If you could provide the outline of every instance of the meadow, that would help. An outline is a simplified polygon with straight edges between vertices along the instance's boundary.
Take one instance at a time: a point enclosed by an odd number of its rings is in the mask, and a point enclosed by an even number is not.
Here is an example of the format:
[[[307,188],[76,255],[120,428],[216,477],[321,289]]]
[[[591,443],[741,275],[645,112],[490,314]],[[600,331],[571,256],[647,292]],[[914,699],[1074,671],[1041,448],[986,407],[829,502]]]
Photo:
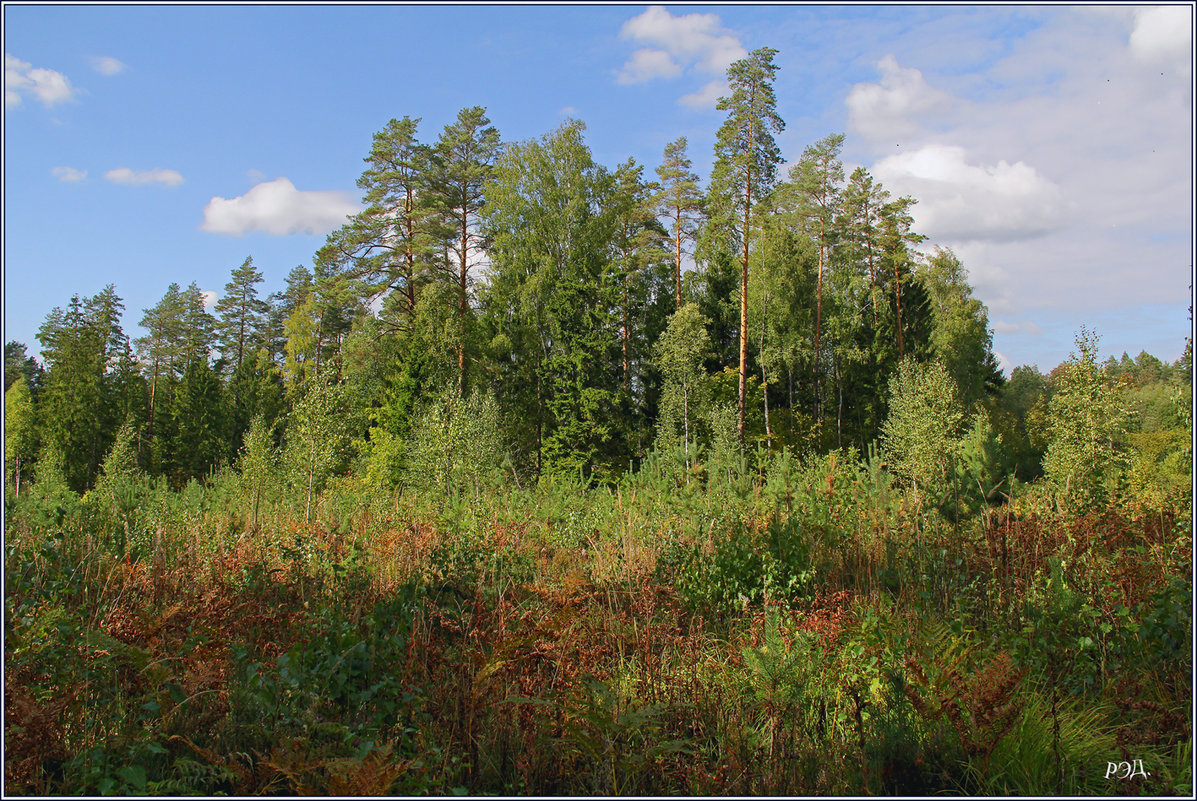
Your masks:
[[[613,487],[557,479],[457,493],[373,489],[353,474],[333,479],[312,509],[283,490],[229,469],[178,490],[134,470],[108,476],[83,496],[48,478],[8,502],[5,529],[5,788],[9,794],[457,794],[620,795],[1029,794],[1192,795],[1191,514],[1181,494],[1152,508],[1116,499],[1099,509],[1068,510],[1029,484],[971,516],[915,506],[872,452],[836,451],[803,459],[758,450],[702,475],[654,459]],[[1136,775],[1110,774],[1110,763],[1129,762]]]

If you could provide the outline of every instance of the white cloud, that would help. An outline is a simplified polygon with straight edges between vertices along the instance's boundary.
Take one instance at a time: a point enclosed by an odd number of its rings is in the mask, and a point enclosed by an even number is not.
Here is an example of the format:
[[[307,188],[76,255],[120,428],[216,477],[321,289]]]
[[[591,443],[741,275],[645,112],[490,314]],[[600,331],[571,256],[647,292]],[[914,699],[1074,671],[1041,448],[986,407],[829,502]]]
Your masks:
[[[641,83],[658,77],[671,78],[679,76],[682,72],[681,66],[676,63],[667,51],[648,48],[644,48],[636,51],[617,76],[617,81],[622,84]]]
[[[219,297],[218,292],[211,290],[202,290],[201,294],[203,298],[203,305],[206,311],[210,311],[213,309],[218,301]]]
[[[92,67],[97,72],[103,75],[110,76],[118,74],[125,69],[126,65],[117,59],[112,57],[96,57],[91,60]]]
[[[997,320],[993,322],[993,330],[999,334],[1006,334],[1025,333],[1034,336],[1042,336],[1043,332],[1040,326],[1029,320],[1020,323],[1016,322],[1009,322],[1002,320]]]
[[[995,332],[1001,334],[1008,334],[1020,332],[1022,328],[1018,323],[1012,323],[1001,320],[994,320],[992,326]]]
[[[297,190],[288,178],[278,178],[272,181],[257,184],[242,196],[231,198],[213,197],[204,209],[204,221],[200,226],[202,230],[212,233],[240,236],[253,231],[263,232],[278,236],[300,233],[322,235],[344,223],[346,218],[358,212],[359,208],[348,192]]]
[[[725,80],[716,80],[708,83],[696,92],[685,95],[678,99],[678,103],[694,109],[707,109],[715,107],[720,97],[728,95],[731,89]]]
[[[620,33],[621,39],[638,41],[654,46],[638,49],[616,74],[617,82],[623,84],[641,83],[660,78],[676,78],[685,74],[709,74],[722,75],[733,62],[749,55],[738,37],[723,27],[720,18],[714,14],[695,13],[674,17],[664,6],[652,6],[623,24]],[[727,83],[721,79],[708,83],[700,89],[679,98],[678,104],[697,109],[712,108],[720,96],[726,93]]]
[[[53,176],[64,182],[79,182],[84,180],[87,174],[87,170],[80,170],[67,166],[55,166],[51,171]]]
[[[157,168],[149,170],[135,170],[125,167],[121,167],[110,170],[104,174],[104,178],[113,183],[133,185],[140,185],[158,183],[167,186],[176,186],[184,182],[182,175],[176,171],[168,169]]]
[[[1035,168],[1020,161],[1012,164],[1000,159],[996,165],[968,164],[964,147],[930,144],[913,151],[887,157],[874,164],[873,172],[884,185],[897,195],[910,194],[919,200],[912,210],[917,230],[941,241],[991,240],[1005,242],[1039,236],[1063,225],[1067,205],[1060,188],[1042,176]]]
[[[47,107],[73,99],[75,92],[66,76],[53,70],[42,68],[32,68],[31,65],[5,52],[5,107],[14,107],[22,104],[22,93],[29,93]]]
[[[951,97],[945,92],[932,88],[918,69],[900,67],[894,55],[887,55],[876,64],[881,74],[881,83],[859,83],[853,86],[846,100],[849,111],[849,127],[870,139],[889,139],[906,137],[918,132],[921,127],[917,116],[947,108]]]
[[[733,62],[746,56],[747,52],[738,38],[722,27],[720,19],[717,15],[696,13],[675,17],[663,6],[651,6],[641,14],[627,21],[620,31],[621,38],[648,42],[662,48],[670,56],[687,63],[693,63],[701,70],[712,73],[722,73]]]
[[[1191,70],[1192,24],[1192,6],[1161,6],[1136,9],[1134,26],[1129,41],[1131,53],[1136,57],[1145,61],[1160,61],[1172,63],[1186,71]]]

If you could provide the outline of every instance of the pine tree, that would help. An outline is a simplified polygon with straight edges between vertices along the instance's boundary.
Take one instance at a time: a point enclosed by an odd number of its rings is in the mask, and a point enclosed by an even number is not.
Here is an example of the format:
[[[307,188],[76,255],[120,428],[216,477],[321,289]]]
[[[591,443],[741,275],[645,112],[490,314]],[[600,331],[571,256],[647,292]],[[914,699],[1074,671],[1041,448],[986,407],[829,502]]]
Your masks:
[[[176,371],[181,375],[192,362],[198,361],[208,362],[216,339],[216,319],[205,309],[206,300],[205,293],[193,281],[183,293],[183,307],[180,337],[181,350],[175,363]]]
[[[231,373],[239,369],[247,354],[255,350],[260,338],[260,332],[268,306],[267,302],[259,300],[256,285],[263,281],[263,276],[253,265],[252,256],[246,258],[240,267],[233,270],[231,279],[225,286],[225,294],[214,306],[219,318],[218,326],[222,357]]]
[[[399,301],[387,307],[397,313],[387,321],[394,330],[405,330],[413,318],[420,289],[428,280],[442,242],[438,238],[436,204],[429,181],[431,149],[416,140],[419,118],[391,119],[384,129],[374,135],[370,154],[364,159],[368,166],[358,180],[366,208],[329,236],[316,256],[317,271],[331,274],[344,269],[348,278],[358,283],[357,292],[365,298],[395,294]]]
[[[147,426],[146,435],[151,445],[151,452],[160,455],[161,449],[153,446],[161,433],[160,416],[163,383],[173,389],[174,384],[166,379],[175,377],[184,364],[182,335],[184,326],[183,319],[185,304],[183,293],[178,283],[171,283],[161,300],[155,306],[145,310],[140,324],[147,332],[146,336],[140,338],[135,342],[142,363],[149,372]],[[158,465],[158,458],[152,458],[151,465]],[[166,398],[167,407],[171,404],[172,396]]]
[[[751,210],[755,199],[769,190],[782,157],[772,135],[784,131],[784,122],[777,113],[773,82],[777,68],[773,61],[776,49],[764,47],[733,63],[727,73],[732,94],[719,100],[717,109],[728,112],[728,118],[718,131],[711,180],[712,209],[725,220],[721,224],[732,231],[742,222],[738,235],[742,253],[740,292],[738,438],[743,446],[748,362],[748,289]]]
[[[658,213],[670,221],[670,233],[674,246],[674,269],[675,311],[682,307],[682,275],[683,243],[694,235],[697,227],[697,218],[701,208],[701,195],[696,174],[691,171],[691,162],[687,155],[687,141],[684,136],[666,145],[661,165],[655,170],[660,180],[660,190],[655,197]]]
[[[430,155],[431,187],[451,244],[445,266],[451,270],[450,278],[456,289],[456,318],[457,392],[461,396],[466,384],[467,344],[471,339],[473,273],[483,258],[486,244],[480,222],[485,200],[485,186],[491,175],[500,147],[499,131],[491,125],[484,108],[476,106],[459,111],[456,121],[446,126]]]
[[[818,403],[820,355],[825,267],[828,263],[829,229],[838,209],[841,183],[843,179],[843,168],[838,158],[844,139],[844,134],[832,134],[806,148],[800,161],[791,171],[790,176],[802,198],[805,214],[811,221],[818,254],[815,322],[813,336],[813,353],[812,372],[814,383],[816,417],[820,416]]]

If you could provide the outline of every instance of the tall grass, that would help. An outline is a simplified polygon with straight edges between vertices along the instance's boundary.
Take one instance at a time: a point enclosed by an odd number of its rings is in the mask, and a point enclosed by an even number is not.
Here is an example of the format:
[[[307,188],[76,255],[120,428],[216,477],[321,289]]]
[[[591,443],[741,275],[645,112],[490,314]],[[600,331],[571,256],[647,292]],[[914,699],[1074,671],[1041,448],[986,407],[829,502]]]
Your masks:
[[[261,492],[254,507],[231,471],[176,491],[134,474],[80,497],[48,481],[6,504],[6,786],[10,792],[45,794],[696,794],[841,795],[1190,793],[1191,785],[1190,519],[1166,509],[1138,515],[1120,507],[1077,516],[1014,506],[953,523],[910,507],[872,455],[840,452],[801,461],[787,455],[723,469],[712,487],[648,469],[618,486],[592,488],[558,481],[451,498],[415,492],[382,492],[350,477],[335,479],[309,511],[282,492]],[[1150,777],[1106,778],[1107,762],[1141,758]]]

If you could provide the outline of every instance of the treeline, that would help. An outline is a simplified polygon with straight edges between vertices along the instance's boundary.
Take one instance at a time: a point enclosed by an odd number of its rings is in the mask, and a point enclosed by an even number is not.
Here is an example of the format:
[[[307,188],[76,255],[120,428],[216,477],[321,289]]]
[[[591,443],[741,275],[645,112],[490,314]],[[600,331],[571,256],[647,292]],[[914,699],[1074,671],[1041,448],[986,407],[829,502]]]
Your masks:
[[[310,497],[330,475],[351,468],[381,487],[424,483],[444,488],[485,480],[534,481],[546,473],[607,482],[655,457],[677,467],[680,482],[703,478],[707,454],[854,449],[863,454],[882,433],[902,360],[941,365],[962,411],[961,433],[972,423],[992,476],[1031,479],[1041,473],[1052,377],[1023,366],[1006,383],[994,360],[986,308],[973,295],[958,257],[942,247],[925,257],[917,248],[926,238],[912,230],[911,197],[894,197],[862,167],[846,176],[839,155],[845,137],[833,134],[809,146],[787,171],[772,136],[784,128],[773,99],[774,51],[764,47],[731,67],[710,182],[704,189],[691,169],[685,137],[668,144],[652,181],[631,158],[612,170],[594,162],[578,120],[531,141],[503,143],[481,107],[463,109],[431,144],[419,141],[419,120],[405,116],[376,133],[359,182],[366,208],[332,233],[309,267],[292,269],[283,291],[261,298],[262,274],[249,258],[233,271],[212,314],[198,285],[174,285],[139,321],[146,335],[132,341],[120,326],[124,305],[113,286],[50,312],[38,333],[44,368],[14,341],[6,345],[6,469],[16,490],[31,468],[59,472],[76,492],[91,487],[118,439],[139,468],[179,486],[232,462],[282,447]],[[1134,375],[1161,386],[1190,373],[1189,361],[1171,367],[1145,355],[1101,368],[1104,376]],[[1162,389],[1142,402],[1153,409],[1176,406]]]

